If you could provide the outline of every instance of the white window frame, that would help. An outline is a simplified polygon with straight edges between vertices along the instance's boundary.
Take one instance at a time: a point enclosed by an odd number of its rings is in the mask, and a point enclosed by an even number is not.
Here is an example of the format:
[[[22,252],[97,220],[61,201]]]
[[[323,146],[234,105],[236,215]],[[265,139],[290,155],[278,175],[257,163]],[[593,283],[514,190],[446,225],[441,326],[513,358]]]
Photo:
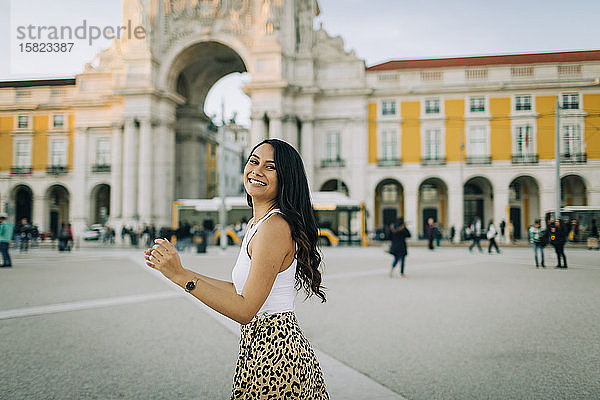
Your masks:
[[[28,114],[17,114],[16,118],[15,119],[15,130],[20,131],[31,131],[34,129],[32,128],[33,120],[32,115]],[[19,124],[19,119],[22,117],[27,117],[27,126],[25,127],[20,127]]]
[[[399,131],[397,127],[388,127],[382,126],[378,131],[378,136],[377,140],[378,144],[378,160],[386,160],[390,161],[395,160],[400,160],[400,142]]]
[[[579,149],[576,149],[577,151],[568,154],[585,154],[585,141],[583,128],[583,124],[576,121],[567,121],[561,124],[560,131],[560,155],[566,155],[566,139],[567,127],[575,127],[578,134]],[[576,140],[571,139],[571,142],[576,142]]]
[[[468,101],[467,107],[469,112],[469,114],[480,115],[484,115],[489,112],[489,107],[486,96],[482,95],[481,96],[477,95],[478,96],[469,96]],[[471,105],[474,99],[482,99],[483,101],[483,110],[481,110],[473,111]]]
[[[381,110],[379,115],[383,118],[393,118],[398,116],[399,114],[398,101],[395,99],[382,99],[380,103]],[[388,104],[393,104],[393,113],[387,113],[385,112],[386,108],[385,105]]]
[[[112,157],[111,150],[111,138],[107,137],[96,137],[95,142],[95,150],[94,155],[95,165],[103,165],[101,166],[107,165],[111,165],[111,155]],[[107,151],[101,154],[106,154],[108,155],[107,160],[107,162],[99,162],[101,161],[99,155],[100,157],[99,149],[100,151],[100,143],[103,142],[107,142],[108,144]]]
[[[337,161],[342,159],[341,154],[341,132],[338,130],[328,130],[325,135],[325,144],[324,148],[325,152],[325,160],[330,161]],[[333,152],[334,157],[331,157],[332,152],[329,151],[334,147],[335,148]],[[335,137],[335,140],[331,141],[330,139]]]
[[[574,92],[571,91],[567,92],[561,92],[559,95],[559,99],[560,109],[561,113],[575,113],[580,112],[584,110],[583,105],[583,97],[581,93],[579,92]],[[564,109],[564,96],[574,96],[572,95],[576,95],[578,99],[578,107],[576,108],[572,108]]]
[[[66,167],[68,160],[68,138],[54,137],[49,138],[48,154],[49,166],[57,166]],[[64,158],[63,162],[55,163],[54,160],[55,153],[53,152],[55,143],[62,143],[64,147]]]
[[[422,124],[421,133],[421,157],[424,159],[429,159],[433,160],[432,156],[428,152],[428,145],[429,131],[439,131],[439,146],[436,159],[441,160],[445,160],[446,155],[445,148],[445,128],[443,123],[428,123]]]
[[[50,115],[49,125],[49,129],[51,130],[58,131],[62,131],[67,129],[67,115],[64,113],[54,113]],[[54,121],[56,116],[62,116],[63,118],[63,125],[59,127],[55,126],[55,121]]]
[[[424,97],[421,102],[421,119],[430,119],[443,118],[445,114],[445,107],[444,103],[445,103],[443,98],[438,96],[432,96],[428,97]],[[427,103],[432,100],[437,100],[438,104],[438,113],[427,113]]]
[[[19,168],[32,168],[32,137],[15,137],[13,140],[13,166]],[[28,150],[28,154],[25,155],[23,162],[19,162],[18,153],[19,144],[23,144]]]
[[[467,126],[466,143],[466,149],[465,153],[467,157],[485,157],[490,156],[490,129],[489,124],[474,123]],[[479,129],[483,130],[483,136],[485,140],[485,153],[483,154],[475,153],[471,144],[472,140],[471,138],[475,129]]]
[[[534,113],[535,111],[535,99],[533,95],[529,94],[515,94],[513,97],[513,105],[512,109],[514,113],[523,114]],[[529,106],[530,104],[530,109],[528,110],[523,109],[519,110],[517,107],[519,106],[518,98],[523,98],[525,97],[529,97],[530,101]]]
[[[516,156],[532,156],[537,154],[537,129],[535,121],[525,120],[527,121],[520,121],[513,124],[512,129],[512,154]],[[528,147],[528,151],[518,151],[519,143],[519,131],[526,127],[530,127],[530,143]]]

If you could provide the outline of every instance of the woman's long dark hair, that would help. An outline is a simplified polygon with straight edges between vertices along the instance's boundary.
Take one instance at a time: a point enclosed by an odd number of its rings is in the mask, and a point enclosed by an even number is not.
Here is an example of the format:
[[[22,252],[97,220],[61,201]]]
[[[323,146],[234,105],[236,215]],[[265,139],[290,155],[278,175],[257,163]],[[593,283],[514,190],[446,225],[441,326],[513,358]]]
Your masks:
[[[278,185],[277,195],[275,203],[282,213],[283,218],[287,221],[291,229],[292,238],[298,246],[296,254],[297,264],[295,290],[304,289],[308,297],[316,294],[323,302],[327,301],[321,284],[322,278],[321,273],[318,268],[321,264],[322,259],[318,246],[318,227],[311,202],[308,182],[302,160],[298,152],[288,143],[278,139],[267,139],[256,145],[249,154],[253,155],[255,149],[266,143],[272,146],[274,150],[274,159]],[[252,197],[247,194],[248,205],[252,208]]]

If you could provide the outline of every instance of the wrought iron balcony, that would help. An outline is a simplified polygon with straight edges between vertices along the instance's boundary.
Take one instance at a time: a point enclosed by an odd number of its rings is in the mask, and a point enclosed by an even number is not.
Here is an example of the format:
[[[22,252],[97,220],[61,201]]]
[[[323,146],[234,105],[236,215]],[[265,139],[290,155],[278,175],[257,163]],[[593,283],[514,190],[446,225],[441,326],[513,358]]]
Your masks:
[[[11,167],[11,175],[31,175],[32,173],[32,168],[30,167],[18,167],[15,166]]]
[[[321,168],[341,167],[345,167],[345,160],[341,159],[323,159],[325,160],[321,160]]]
[[[377,159],[377,165],[380,166],[384,167],[389,166],[401,166],[402,162],[400,158],[380,158],[382,159]]]
[[[111,172],[111,165],[109,164],[94,164],[93,166],[92,164],[91,171],[94,173],[104,173]]]
[[[421,160],[421,165],[426,166],[434,166],[445,165],[446,163],[446,158],[444,157],[422,157]]]
[[[491,164],[491,156],[487,155],[483,155],[485,156],[466,156],[466,164],[471,165],[480,165]]]
[[[561,161],[561,163],[571,163],[575,164],[582,163],[586,163],[587,161],[587,154],[585,153],[562,153],[560,157]]]
[[[59,175],[66,174],[68,171],[67,166],[63,165],[48,165],[46,170],[47,174],[52,175]]]
[[[539,160],[538,154],[513,154],[512,157],[512,164],[536,164],[540,161]]]

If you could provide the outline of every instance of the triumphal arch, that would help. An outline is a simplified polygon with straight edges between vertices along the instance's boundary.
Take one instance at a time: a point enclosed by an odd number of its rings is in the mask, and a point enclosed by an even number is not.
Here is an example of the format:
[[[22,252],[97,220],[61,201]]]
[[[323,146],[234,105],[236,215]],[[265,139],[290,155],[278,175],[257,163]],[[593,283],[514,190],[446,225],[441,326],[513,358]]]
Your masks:
[[[342,38],[329,36],[322,28],[313,27],[319,11],[317,0],[124,0],[124,25],[144,27],[144,39],[124,36],[98,55],[77,78],[76,116],[74,186],[84,189],[74,193],[71,216],[74,224],[82,227],[87,223],[90,203],[86,188],[93,184],[85,172],[89,143],[95,133],[110,131],[112,167],[110,179],[110,222],[115,225],[153,222],[159,225],[170,225],[172,201],[179,198],[196,198],[202,196],[200,188],[205,177],[198,159],[204,156],[206,143],[215,140],[209,117],[202,111],[209,89],[220,79],[233,72],[247,72],[251,79],[242,89],[251,99],[250,145],[267,137],[282,138],[295,146],[302,154],[313,190],[318,190],[320,182],[338,178],[336,174],[318,166],[319,161],[328,158],[318,150],[325,147],[320,133],[335,130],[361,138],[366,125],[367,93],[363,62],[352,52],[345,51]],[[349,148],[340,153],[352,155],[352,159],[327,161],[341,163],[360,183],[366,161],[363,140],[344,142]]]

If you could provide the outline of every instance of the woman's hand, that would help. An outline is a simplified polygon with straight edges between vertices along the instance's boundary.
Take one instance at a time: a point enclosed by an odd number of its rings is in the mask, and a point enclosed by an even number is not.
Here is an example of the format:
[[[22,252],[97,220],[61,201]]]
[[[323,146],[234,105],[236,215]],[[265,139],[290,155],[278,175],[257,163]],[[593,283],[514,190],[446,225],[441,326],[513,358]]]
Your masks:
[[[174,281],[175,277],[185,272],[176,249],[175,246],[166,239],[155,239],[155,244],[152,248],[148,249],[144,252],[146,261],[146,265],[159,271],[170,280]]]

